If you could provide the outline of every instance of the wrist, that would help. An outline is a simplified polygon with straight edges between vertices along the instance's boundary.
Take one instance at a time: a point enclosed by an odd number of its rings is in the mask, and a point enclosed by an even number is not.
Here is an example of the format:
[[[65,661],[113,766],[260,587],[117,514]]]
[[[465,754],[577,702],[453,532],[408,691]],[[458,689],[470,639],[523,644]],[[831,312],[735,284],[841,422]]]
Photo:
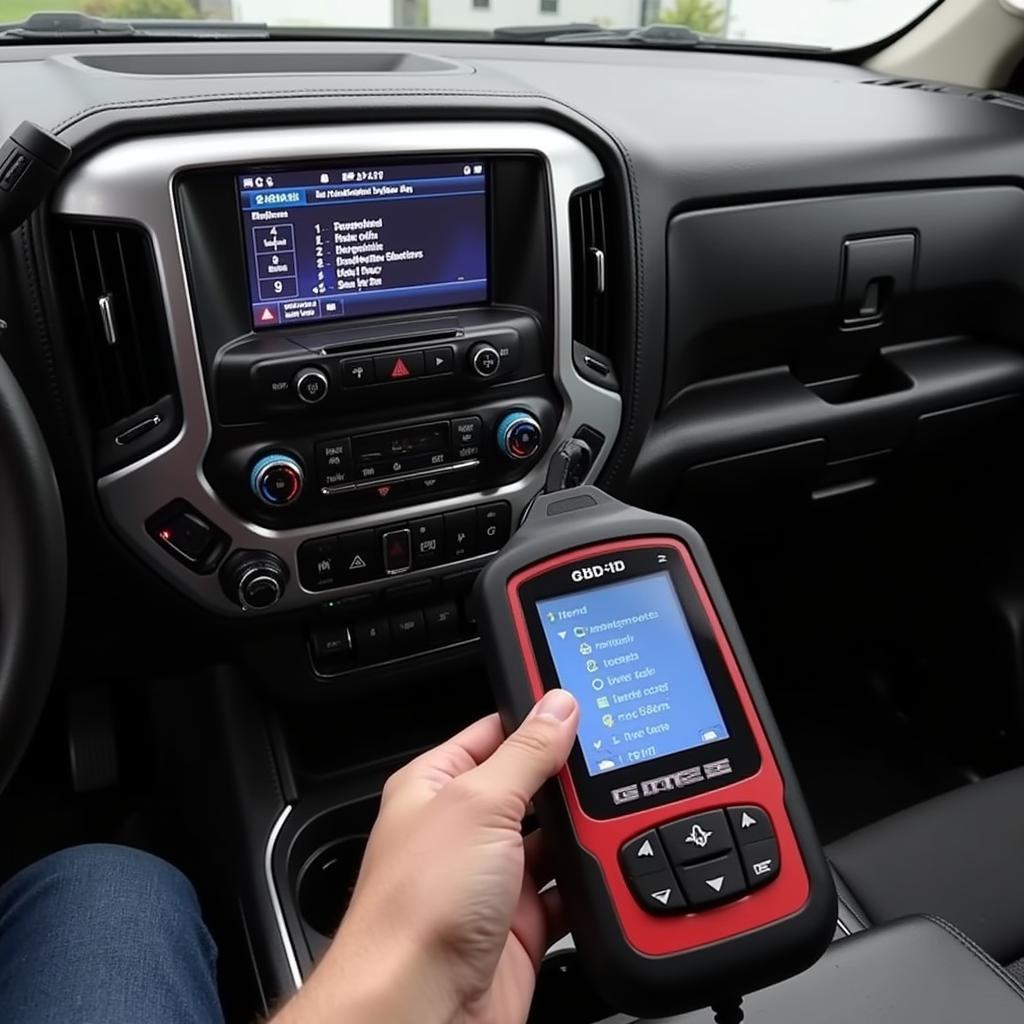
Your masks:
[[[270,1024],[402,1024],[451,1024],[457,1018],[457,1003],[445,981],[446,975],[425,944],[417,942],[404,928],[402,921],[377,921],[368,927],[352,915],[352,921],[348,917],[318,966],[297,995]]]

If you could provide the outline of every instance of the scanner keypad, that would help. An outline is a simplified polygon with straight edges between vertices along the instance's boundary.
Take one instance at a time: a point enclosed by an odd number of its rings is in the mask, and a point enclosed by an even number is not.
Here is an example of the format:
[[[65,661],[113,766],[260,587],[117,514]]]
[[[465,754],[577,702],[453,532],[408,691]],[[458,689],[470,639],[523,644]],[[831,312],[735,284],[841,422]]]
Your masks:
[[[739,898],[773,881],[780,872],[779,848],[770,817],[763,808],[753,805],[737,805],[684,817],[632,837],[620,849],[620,863],[625,877],[639,903],[650,912],[658,915],[700,910]]]

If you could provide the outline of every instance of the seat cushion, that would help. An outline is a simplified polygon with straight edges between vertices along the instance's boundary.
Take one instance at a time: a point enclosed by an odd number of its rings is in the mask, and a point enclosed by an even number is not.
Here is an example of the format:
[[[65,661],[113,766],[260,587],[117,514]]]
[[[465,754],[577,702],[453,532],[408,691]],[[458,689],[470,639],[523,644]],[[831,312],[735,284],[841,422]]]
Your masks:
[[[974,1024],[1019,1024],[1024,1018],[1024,990],[989,958],[944,921],[916,918],[873,929],[832,945],[813,967],[786,981],[743,998],[744,1019],[751,1024]],[[713,1012],[706,1010],[676,1018],[662,1024],[712,1024]]]
[[[933,914],[950,921],[1004,965],[1024,956],[1024,769],[1018,769],[954,791],[894,815],[834,843],[826,853],[872,925],[913,914]]]

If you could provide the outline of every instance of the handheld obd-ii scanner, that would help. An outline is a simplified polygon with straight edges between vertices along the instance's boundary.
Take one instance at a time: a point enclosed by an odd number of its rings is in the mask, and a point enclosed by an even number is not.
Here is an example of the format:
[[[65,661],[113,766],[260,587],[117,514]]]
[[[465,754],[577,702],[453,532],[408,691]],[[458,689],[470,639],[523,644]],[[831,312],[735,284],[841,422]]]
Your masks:
[[[818,958],[833,936],[836,919],[835,887],[765,696],[705,546],[695,530],[681,522],[624,505],[595,488],[585,486],[538,496],[521,528],[482,572],[474,594],[494,692],[506,731],[514,730],[545,691],[558,686],[573,692],[580,706],[579,732],[567,765],[538,795],[534,804],[552,856],[578,953],[595,988],[612,1007],[642,1016],[659,1016],[713,1004],[737,1015],[740,996],[796,974]]]

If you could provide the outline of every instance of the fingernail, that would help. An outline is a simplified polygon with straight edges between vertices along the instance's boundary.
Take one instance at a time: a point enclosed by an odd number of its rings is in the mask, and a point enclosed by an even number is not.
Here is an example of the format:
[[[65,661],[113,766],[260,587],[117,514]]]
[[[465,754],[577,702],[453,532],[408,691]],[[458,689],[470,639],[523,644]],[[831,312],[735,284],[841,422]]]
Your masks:
[[[532,713],[539,717],[549,718],[559,722],[564,722],[572,715],[576,705],[575,698],[568,692],[562,689],[554,689],[547,692],[535,706]]]

